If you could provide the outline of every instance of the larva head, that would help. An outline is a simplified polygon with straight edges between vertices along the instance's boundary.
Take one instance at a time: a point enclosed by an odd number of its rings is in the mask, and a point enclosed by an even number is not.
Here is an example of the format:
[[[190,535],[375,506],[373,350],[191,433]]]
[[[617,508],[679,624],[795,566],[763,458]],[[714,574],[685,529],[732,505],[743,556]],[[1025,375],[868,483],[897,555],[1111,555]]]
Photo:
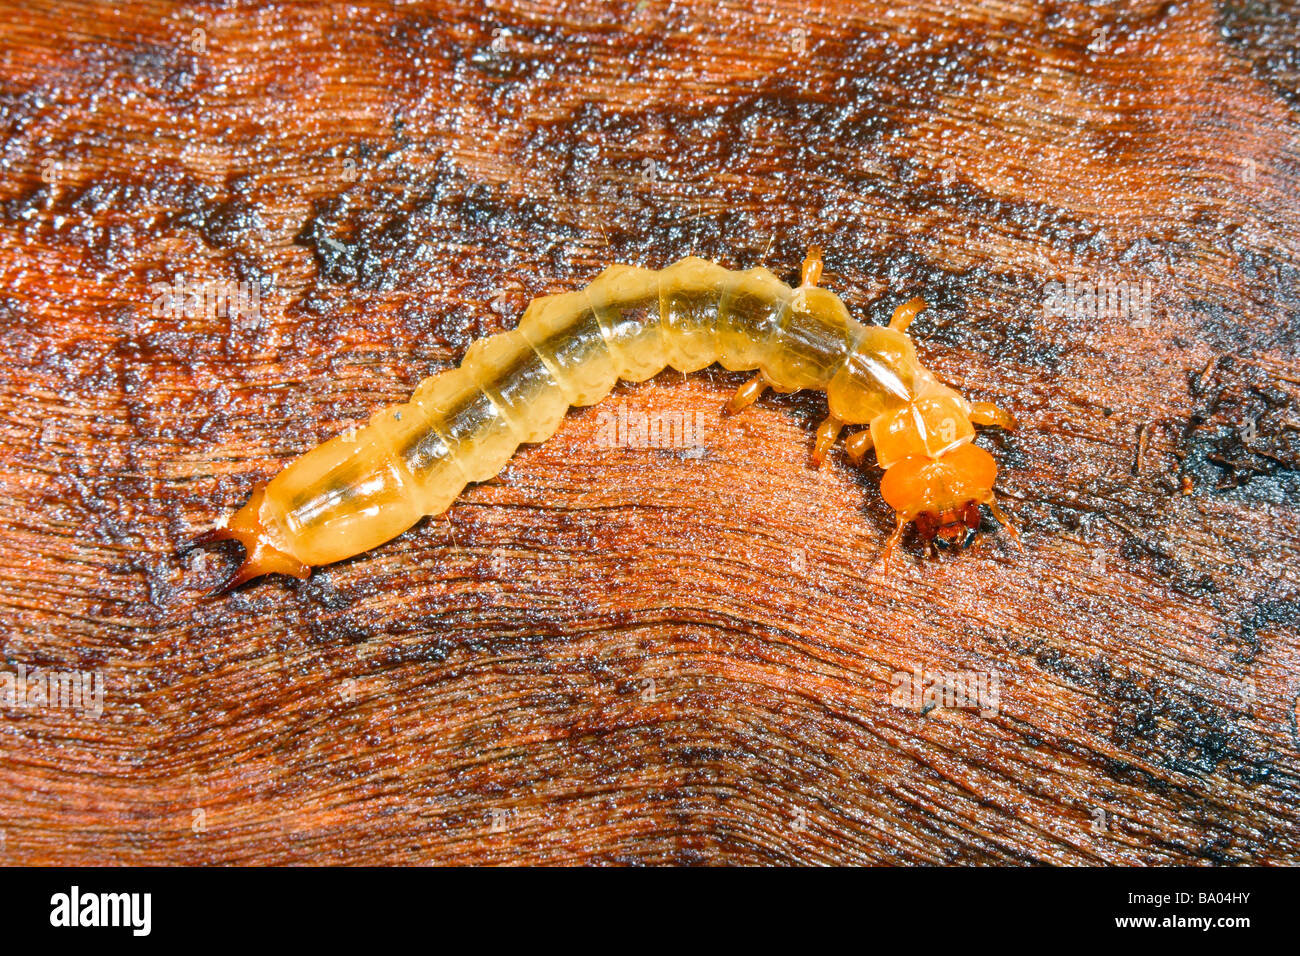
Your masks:
[[[928,543],[938,538],[954,545],[961,545],[980,524],[979,504],[993,502],[993,485],[998,471],[991,455],[973,444],[964,444],[937,458],[918,456],[905,458],[887,469],[881,483],[881,496],[897,511],[900,527],[910,521],[914,523],[920,537]]]

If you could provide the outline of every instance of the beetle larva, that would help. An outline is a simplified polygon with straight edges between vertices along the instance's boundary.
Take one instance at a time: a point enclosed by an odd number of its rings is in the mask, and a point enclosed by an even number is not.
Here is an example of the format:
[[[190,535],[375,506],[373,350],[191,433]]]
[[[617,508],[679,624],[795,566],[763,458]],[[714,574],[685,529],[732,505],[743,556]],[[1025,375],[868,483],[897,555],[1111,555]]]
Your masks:
[[[813,459],[819,466],[846,424],[868,425],[845,442],[850,459],[859,464],[872,446],[884,472],[880,493],[896,512],[897,524],[883,551],[886,562],[908,524],[932,547],[936,538],[960,546],[979,525],[981,503],[1009,527],[993,496],[996,465],[989,454],[971,443],[975,424],[1014,428],[1012,416],[991,404],[968,402],[921,365],[905,329],[925,304],[917,298],[897,308],[888,327],[863,325],[851,318],[838,296],[819,287],[821,253],[814,247],[805,261],[801,285],[793,289],[764,268],[735,272],[691,256],[659,272],[616,264],[583,290],[532,300],[516,330],[478,339],[458,367],[424,379],[407,403],[377,411],[365,426],[328,441],[300,457],[264,486],[223,526],[200,537],[200,543],[233,537],[246,546],[246,560],[219,590],[272,571],[305,578],[311,569],[364,552],[401,534],[424,516],[443,513],[468,483],[488,480],[500,471],[522,443],[542,442],[554,433],[569,407],[593,405],[609,394],[617,380],[642,381],[670,366],[687,373],[717,363],[730,370],[759,370],[727,404],[733,414],[756,400],[768,386],[785,392],[811,388],[826,392],[830,413],[818,430]]]

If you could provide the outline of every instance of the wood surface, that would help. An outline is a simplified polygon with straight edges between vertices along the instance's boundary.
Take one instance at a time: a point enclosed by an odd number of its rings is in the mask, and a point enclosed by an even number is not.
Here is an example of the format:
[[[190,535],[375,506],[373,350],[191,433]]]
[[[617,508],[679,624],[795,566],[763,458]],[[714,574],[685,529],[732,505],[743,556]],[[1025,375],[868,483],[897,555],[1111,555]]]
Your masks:
[[[95,671],[106,680],[102,716],[51,706],[7,707],[0,718],[0,850],[8,863],[591,863],[1292,864],[1300,862],[1300,508],[1300,260],[1300,10],[1292,3],[793,2],[129,3],[4,1],[0,24],[0,625],[4,670]],[[529,297],[578,288],[614,261],[661,267],[691,252],[740,269],[764,263],[789,281],[810,242],[826,248],[826,283],[868,322],[918,293],[932,304],[912,329],[926,363],[969,395],[1013,409],[1023,427],[978,439],[1001,463],[1000,491],[1024,534],[1023,553],[994,529],[971,551],[928,561],[914,541],[890,574],[870,568],[892,522],[874,472],[835,456],[819,474],[807,462],[822,396],[773,396],[733,419],[718,412],[743,376],[714,370],[619,387],[603,406],[571,412],[552,441],[524,449],[500,476],[388,545],[299,582],[275,578],[205,601],[237,552],[181,550],[292,459],[457,361],[474,337],[513,326]],[[995,674],[1001,691],[994,711],[898,706],[894,674]],[[159,287],[177,282],[256,286],[256,313],[159,315]],[[699,434],[663,449],[609,437],[619,414],[631,421],[700,421]],[[1050,285],[1146,290],[1151,309],[1112,314],[1077,295],[1061,308]]]

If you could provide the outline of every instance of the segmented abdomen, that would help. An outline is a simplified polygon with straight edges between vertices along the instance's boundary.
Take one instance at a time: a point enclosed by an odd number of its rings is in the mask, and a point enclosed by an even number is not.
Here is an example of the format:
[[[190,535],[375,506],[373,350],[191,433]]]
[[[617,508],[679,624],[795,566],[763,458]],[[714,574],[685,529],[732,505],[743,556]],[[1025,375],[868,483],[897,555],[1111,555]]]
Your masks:
[[[289,552],[308,565],[323,565],[365,551],[403,532],[423,516],[442,513],[468,484],[497,475],[521,443],[544,441],[554,433],[569,406],[593,405],[607,395],[618,379],[643,381],[670,365],[686,373],[718,362],[730,370],[761,368],[770,382],[781,390],[818,389],[827,391],[832,413],[844,421],[865,423],[910,399],[918,369],[911,341],[903,334],[880,327],[865,327],[850,318],[838,297],[822,289],[791,289],[765,268],[736,273],[690,257],[660,271],[614,265],[583,290],[532,301],[517,329],[478,340],[470,347],[460,367],[425,379],[407,403],[378,411],[364,427],[329,441],[296,460],[268,485],[261,517]]]

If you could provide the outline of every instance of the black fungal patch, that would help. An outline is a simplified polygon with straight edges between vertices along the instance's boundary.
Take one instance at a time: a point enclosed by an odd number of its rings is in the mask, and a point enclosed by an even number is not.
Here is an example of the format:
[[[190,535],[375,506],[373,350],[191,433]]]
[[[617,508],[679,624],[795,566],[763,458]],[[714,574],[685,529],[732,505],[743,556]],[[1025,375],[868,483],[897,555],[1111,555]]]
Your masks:
[[[314,202],[312,214],[294,237],[295,243],[311,251],[320,271],[319,284],[298,303],[299,313],[312,313],[321,299],[339,296],[336,288],[327,294],[321,286],[345,286],[369,292],[428,291],[443,288],[453,279],[457,295],[490,304],[511,272],[537,269],[547,247],[572,235],[536,203],[513,193],[507,185],[472,182],[463,170],[443,157],[426,169],[398,163],[390,156],[369,176],[384,186],[359,186],[345,194]],[[444,269],[448,250],[491,246],[485,258],[498,264],[498,269],[452,276]]]
[[[1219,20],[1221,33],[1235,51],[1249,60],[1255,75],[1266,82],[1293,107],[1300,107],[1300,48],[1297,44],[1295,9],[1293,4],[1253,0],[1218,3]]]
[[[1030,367],[1056,370],[1067,353],[1081,346],[1070,342],[1070,329],[1041,323],[1043,292],[1038,282],[1021,276],[997,275],[986,269],[978,268],[959,275],[918,266],[914,272],[900,276],[899,286],[917,288],[930,307],[919,315],[909,331],[922,350],[930,342],[986,355],[991,362],[1020,364]],[[996,318],[977,318],[967,304],[972,296],[988,294],[993,288],[1000,307]],[[882,306],[873,317],[883,324],[888,318]]]
[[[1276,760],[1267,738],[1245,726],[1242,715],[1197,692],[1116,666],[1102,659],[1083,661],[1054,648],[1037,653],[1036,662],[1041,669],[1093,694],[1110,718],[1110,741],[1143,761],[1155,763],[1174,772],[1200,778],[1218,773],[1248,787],[1270,781]]]
[[[229,178],[220,194],[216,194],[214,190],[193,188],[186,191],[182,207],[170,217],[169,226],[196,230],[209,246],[220,249],[238,246],[252,246],[263,237],[264,224],[254,197],[255,184],[250,176],[237,176]]]
[[[1278,349],[1293,349],[1300,337],[1300,273],[1289,269],[1281,269],[1286,279],[1272,277],[1254,278],[1259,283],[1254,301],[1231,306],[1222,300],[1191,299],[1188,305],[1195,318],[1186,330],[1219,353],[1247,355]]]
[[[1217,638],[1225,647],[1233,649],[1232,662],[1241,665],[1248,664],[1266,650],[1264,636],[1271,632],[1287,631],[1294,637],[1300,629],[1300,600],[1266,599],[1257,602],[1235,628],[1226,630]]]
[[[1188,421],[1181,437],[1182,474],[1192,477],[1196,487],[1214,493],[1241,493],[1253,499],[1284,504],[1294,502],[1300,494],[1300,395],[1293,385],[1278,378],[1259,365],[1226,355],[1213,361],[1191,379],[1189,386],[1198,408]]]

